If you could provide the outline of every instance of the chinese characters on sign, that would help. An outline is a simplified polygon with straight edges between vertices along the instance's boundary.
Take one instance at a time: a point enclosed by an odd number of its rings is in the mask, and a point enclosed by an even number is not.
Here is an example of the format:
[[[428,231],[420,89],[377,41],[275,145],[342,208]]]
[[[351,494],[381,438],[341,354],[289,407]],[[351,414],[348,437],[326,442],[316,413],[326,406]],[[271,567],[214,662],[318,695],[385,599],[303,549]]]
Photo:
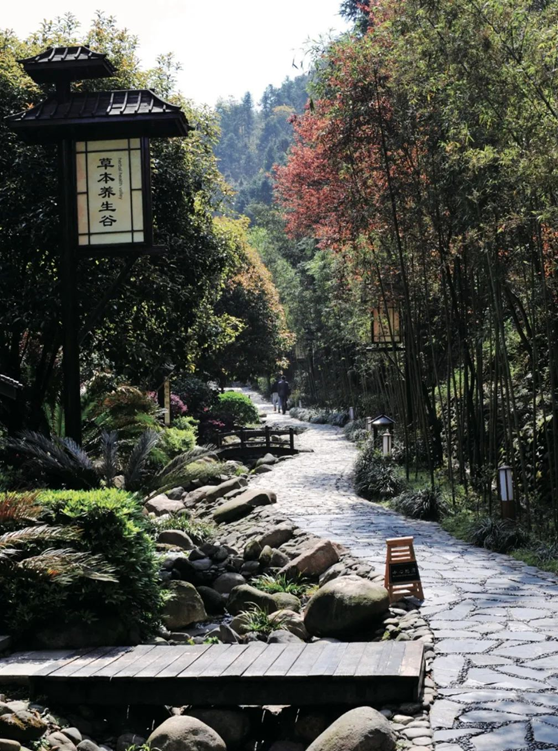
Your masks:
[[[389,593],[390,603],[410,594],[422,600],[424,599],[419,570],[414,552],[413,537],[386,539],[387,548],[385,577],[384,584]]]
[[[141,138],[107,141],[85,141],[76,143],[76,159],[78,234],[79,245],[121,244],[141,243],[145,242],[142,182],[142,149]]]

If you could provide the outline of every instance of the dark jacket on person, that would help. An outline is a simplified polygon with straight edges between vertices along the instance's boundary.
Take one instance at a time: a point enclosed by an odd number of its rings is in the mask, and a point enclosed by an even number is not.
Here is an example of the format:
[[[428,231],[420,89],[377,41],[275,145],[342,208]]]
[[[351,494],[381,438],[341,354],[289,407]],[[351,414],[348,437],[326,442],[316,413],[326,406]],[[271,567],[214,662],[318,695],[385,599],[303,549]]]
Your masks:
[[[290,387],[288,381],[284,380],[280,380],[277,384],[277,392],[280,398],[283,399],[287,398],[291,392]]]

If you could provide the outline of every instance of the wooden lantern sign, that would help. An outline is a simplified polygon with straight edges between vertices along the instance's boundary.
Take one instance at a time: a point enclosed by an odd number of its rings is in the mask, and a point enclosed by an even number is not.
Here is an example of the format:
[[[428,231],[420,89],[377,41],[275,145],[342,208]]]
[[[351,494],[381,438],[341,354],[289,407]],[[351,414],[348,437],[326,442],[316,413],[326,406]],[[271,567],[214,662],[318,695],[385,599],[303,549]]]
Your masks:
[[[49,48],[32,57],[19,61],[28,75],[37,83],[56,87],[46,99],[34,106],[6,118],[7,125],[27,144],[57,144],[59,165],[60,251],[59,273],[61,285],[63,336],[64,406],[66,434],[81,444],[80,366],[79,359],[80,326],[77,281],[77,262],[91,257],[128,256],[128,265],[111,286],[93,314],[93,318],[100,316],[118,287],[130,272],[133,264],[141,255],[156,255],[166,252],[166,248],[154,244],[153,233],[149,138],[185,137],[193,129],[178,106],[165,101],[150,90],[114,90],[88,91],[81,88],[72,89],[72,82],[115,77],[116,70],[105,54],[93,51],[82,45]]]
[[[388,591],[391,604],[409,594],[416,596],[420,600],[424,599],[423,591],[413,545],[414,537],[406,537],[402,538],[392,538],[386,540],[387,548],[385,576],[385,587]]]

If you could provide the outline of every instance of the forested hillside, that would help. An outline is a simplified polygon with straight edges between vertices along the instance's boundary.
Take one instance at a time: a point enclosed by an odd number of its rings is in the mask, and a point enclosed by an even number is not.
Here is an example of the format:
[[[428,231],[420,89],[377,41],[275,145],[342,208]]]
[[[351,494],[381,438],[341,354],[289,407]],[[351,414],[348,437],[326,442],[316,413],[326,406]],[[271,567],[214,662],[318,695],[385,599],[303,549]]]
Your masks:
[[[308,75],[301,75],[293,79],[287,78],[280,87],[268,85],[257,107],[250,93],[246,93],[241,102],[232,99],[219,101],[216,108],[220,120],[221,136],[215,150],[220,170],[228,182],[237,192],[234,205],[238,212],[252,215],[254,203],[271,204],[273,197],[273,181],[272,172],[275,164],[283,164],[293,137],[292,117],[303,112],[308,98]]]

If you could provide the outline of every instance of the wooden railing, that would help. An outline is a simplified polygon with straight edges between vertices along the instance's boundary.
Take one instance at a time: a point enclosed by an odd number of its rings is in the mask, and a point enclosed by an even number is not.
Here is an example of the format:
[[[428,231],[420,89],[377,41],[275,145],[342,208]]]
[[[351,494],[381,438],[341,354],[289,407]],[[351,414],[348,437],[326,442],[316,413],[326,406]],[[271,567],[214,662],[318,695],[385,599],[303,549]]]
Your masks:
[[[240,446],[241,450],[259,447],[263,445],[252,441],[252,439],[265,438],[265,446],[267,450],[271,450],[275,446],[280,446],[283,444],[274,444],[272,441],[272,436],[276,436],[289,435],[289,446],[291,451],[295,452],[294,441],[294,430],[292,427],[287,429],[273,429],[268,426],[262,429],[249,429],[241,428],[226,432],[218,433],[216,441],[218,449],[223,448],[223,438],[234,436],[240,438]],[[227,446],[228,449],[233,446]]]

